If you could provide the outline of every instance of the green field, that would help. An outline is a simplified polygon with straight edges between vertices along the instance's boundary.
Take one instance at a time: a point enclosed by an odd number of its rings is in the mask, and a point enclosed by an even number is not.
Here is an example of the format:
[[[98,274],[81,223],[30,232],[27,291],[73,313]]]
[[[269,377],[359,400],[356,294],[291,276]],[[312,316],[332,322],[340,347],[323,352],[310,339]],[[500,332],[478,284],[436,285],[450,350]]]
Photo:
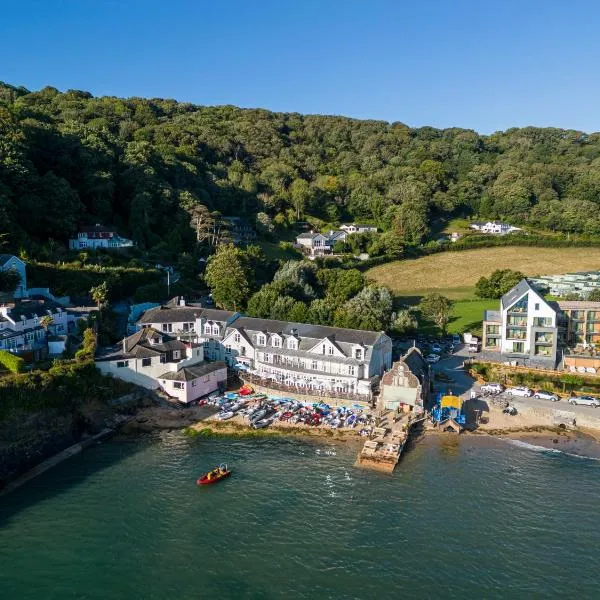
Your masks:
[[[520,247],[508,246],[459,251],[448,251],[419,258],[395,261],[372,268],[366,272],[366,276],[377,283],[387,286],[396,296],[406,298],[408,303],[430,292],[438,292],[452,299],[464,299],[474,297],[474,285],[481,276],[488,276],[496,269],[511,269],[520,271],[529,276],[549,274],[561,274],[580,271],[600,270],[600,247],[574,248],[562,248]]]
[[[453,302],[451,315],[447,330],[449,334],[469,332],[481,336],[483,314],[485,310],[490,310],[497,309],[499,305],[499,300],[458,300]],[[435,325],[427,321],[418,313],[419,332],[428,335],[438,335],[441,333]]]

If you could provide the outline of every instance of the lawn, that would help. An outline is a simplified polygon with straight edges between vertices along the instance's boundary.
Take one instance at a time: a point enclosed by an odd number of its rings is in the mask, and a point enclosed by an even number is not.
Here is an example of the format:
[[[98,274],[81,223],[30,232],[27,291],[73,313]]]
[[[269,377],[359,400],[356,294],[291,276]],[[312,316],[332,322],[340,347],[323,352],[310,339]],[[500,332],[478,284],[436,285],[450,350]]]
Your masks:
[[[485,310],[498,309],[499,300],[487,300],[458,300],[453,302],[451,315],[447,330],[449,334],[469,332],[481,337],[483,314]],[[419,326],[419,332],[428,335],[438,335],[441,333],[434,324],[425,320],[417,311]]]
[[[431,292],[439,292],[450,298],[459,300],[474,297],[474,285],[481,276],[488,276],[496,269],[509,268],[520,271],[529,276],[564,273],[591,270],[600,270],[600,247],[580,248],[501,247],[459,251],[448,251],[416,259],[396,261],[375,267],[366,271],[366,276],[377,283],[385,285],[399,297],[408,297],[412,300]]]

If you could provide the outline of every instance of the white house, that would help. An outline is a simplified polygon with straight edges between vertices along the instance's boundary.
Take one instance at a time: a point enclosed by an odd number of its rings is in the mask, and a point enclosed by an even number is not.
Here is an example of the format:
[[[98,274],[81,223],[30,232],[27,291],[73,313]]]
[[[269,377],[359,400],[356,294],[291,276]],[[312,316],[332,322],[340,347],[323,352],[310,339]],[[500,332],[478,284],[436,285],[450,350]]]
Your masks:
[[[226,360],[231,364],[243,364],[259,377],[287,385],[316,390],[328,390],[352,394],[369,395],[385,371],[390,368],[392,360],[392,340],[382,332],[364,331],[245,317],[239,317],[228,327],[222,343],[225,348]]]
[[[352,224],[342,224],[339,228],[349,234],[362,233],[377,233],[378,229],[377,227],[371,225],[350,223]]]
[[[20,283],[17,286],[13,294],[14,298],[22,298],[27,296],[27,288],[26,265],[24,261],[13,255],[7,254],[0,254],[0,271],[15,270],[20,275],[21,279]]]
[[[522,231],[522,229],[506,223],[491,221],[486,222],[473,222],[470,224],[470,228],[485,234],[504,235],[518,231]]]
[[[69,239],[69,249],[74,250],[80,250],[104,248],[105,249],[116,249],[132,247],[134,245],[132,240],[120,237],[114,228],[97,224],[93,226],[85,226],[80,228],[76,239]]]
[[[160,389],[170,396],[182,402],[187,403],[216,391],[225,389],[227,378],[227,365],[222,362],[205,362],[202,344],[181,341],[161,331],[145,326],[139,331],[124,339],[119,346],[97,355],[95,362],[100,371],[150,389]]]
[[[44,358],[48,351],[48,337],[63,336],[74,330],[78,320],[87,317],[87,313],[75,310],[70,310],[45,300],[23,300],[13,304],[0,306],[0,350],[6,350],[17,354],[32,353],[33,358]],[[41,325],[42,319],[47,316],[51,318],[52,322],[46,329]],[[57,348],[54,344],[53,349]]]
[[[337,230],[337,231],[332,230],[325,234],[310,232],[300,234],[296,239],[296,244],[303,249],[308,250],[311,256],[319,256],[332,253],[335,242],[340,241],[345,241],[348,234],[346,231]]]

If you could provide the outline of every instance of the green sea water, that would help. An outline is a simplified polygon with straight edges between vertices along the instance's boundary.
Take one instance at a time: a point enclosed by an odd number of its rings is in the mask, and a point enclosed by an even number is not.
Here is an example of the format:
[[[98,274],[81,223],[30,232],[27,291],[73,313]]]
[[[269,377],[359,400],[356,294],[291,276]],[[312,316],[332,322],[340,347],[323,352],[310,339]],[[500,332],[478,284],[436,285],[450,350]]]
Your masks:
[[[286,439],[190,439],[178,433],[167,433],[126,442],[110,442],[94,447],[0,499],[0,599],[217,599],[554,598],[600,598],[598,563],[600,544],[600,461],[498,440],[471,438],[430,438],[413,446],[392,476],[353,468],[356,446]],[[233,477],[216,485],[199,488],[194,484],[198,473],[224,461],[234,468]]]

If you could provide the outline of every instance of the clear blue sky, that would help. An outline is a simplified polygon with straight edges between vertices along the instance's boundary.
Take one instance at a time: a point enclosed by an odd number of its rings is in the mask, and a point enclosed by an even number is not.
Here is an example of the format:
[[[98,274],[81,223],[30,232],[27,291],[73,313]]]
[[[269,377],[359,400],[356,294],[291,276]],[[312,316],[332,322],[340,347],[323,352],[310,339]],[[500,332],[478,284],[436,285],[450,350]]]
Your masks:
[[[405,122],[411,126],[466,127],[486,133],[515,126],[556,126],[592,131],[600,131],[600,2],[587,0],[111,0],[0,0],[0,80],[35,90],[49,84],[61,89],[83,89],[97,95],[164,97],[201,104],[226,104],[307,113],[334,114]]]

